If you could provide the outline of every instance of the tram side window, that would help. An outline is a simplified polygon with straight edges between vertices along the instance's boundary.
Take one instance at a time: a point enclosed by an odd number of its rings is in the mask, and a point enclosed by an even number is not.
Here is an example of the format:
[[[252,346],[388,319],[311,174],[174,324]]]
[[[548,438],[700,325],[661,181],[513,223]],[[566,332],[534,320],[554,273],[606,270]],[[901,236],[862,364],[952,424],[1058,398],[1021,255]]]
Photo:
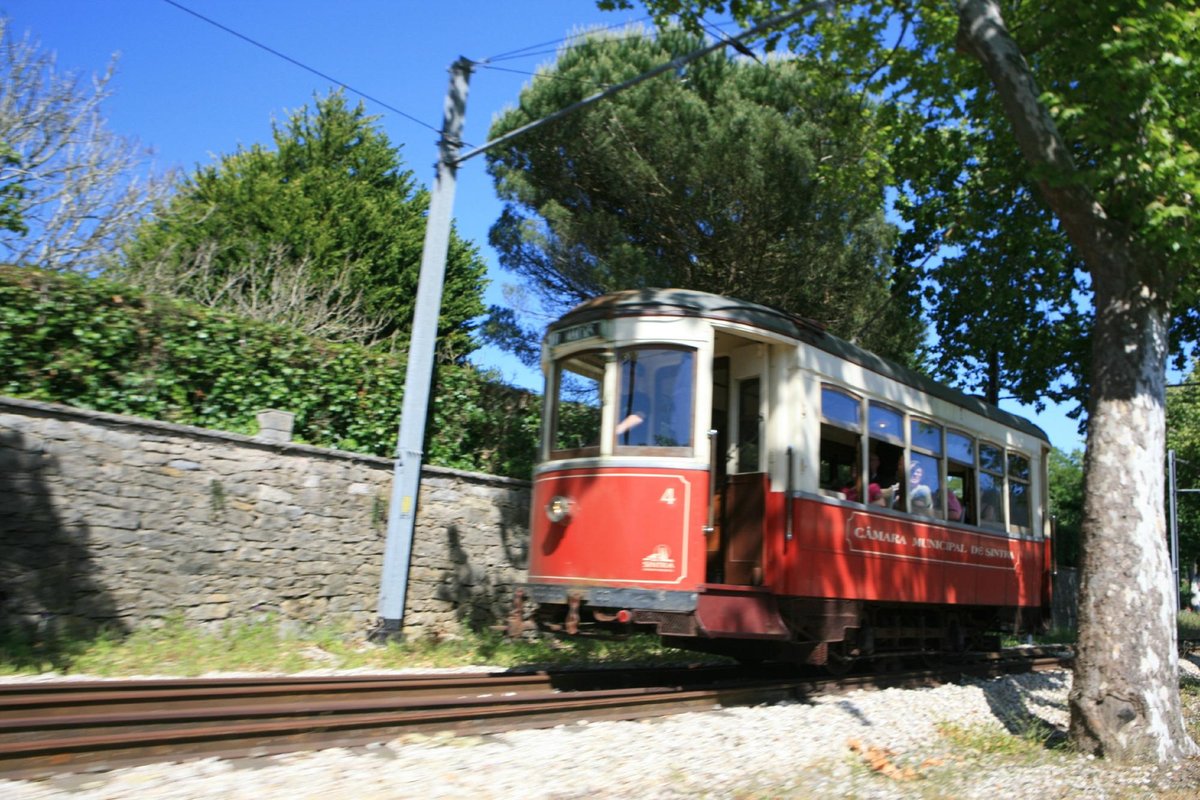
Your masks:
[[[1028,534],[1031,528],[1030,517],[1030,483],[1031,471],[1029,458],[1019,453],[1009,452],[1007,462],[1008,472],[1009,510],[1010,522],[1014,529],[1023,534]]]
[[[904,471],[903,459],[904,437],[903,416],[897,409],[871,401],[868,408],[868,429],[870,462],[868,470],[868,481],[882,487],[882,505],[895,508],[905,508],[905,486],[908,480],[900,480]]]
[[[857,502],[862,502],[863,480],[860,459],[861,447],[862,413],[860,400],[851,394],[829,386],[823,386],[821,396],[820,470],[819,481],[821,489],[837,493],[846,499]]]
[[[573,355],[564,359],[557,365],[554,392],[554,406],[552,411],[553,429],[551,436],[551,451],[558,456],[598,453],[601,429],[601,389],[604,370],[603,355],[597,351]]]
[[[758,377],[739,381],[737,385],[738,405],[736,472],[741,473],[759,472],[760,468],[759,464],[761,415],[760,410],[761,395],[760,390],[760,382]]]
[[[946,437],[947,453],[947,500],[948,510],[947,519],[970,524],[978,524],[977,514],[978,506],[975,499],[975,443],[971,437],[954,431],[947,431]]]
[[[908,500],[910,513],[925,516],[944,518],[941,484],[942,428],[925,420],[913,419],[910,426],[910,439],[911,453],[908,468]]]
[[[984,526],[1002,530],[1006,529],[1004,494],[1005,466],[1003,449],[995,445],[981,442],[979,446],[980,524]]]

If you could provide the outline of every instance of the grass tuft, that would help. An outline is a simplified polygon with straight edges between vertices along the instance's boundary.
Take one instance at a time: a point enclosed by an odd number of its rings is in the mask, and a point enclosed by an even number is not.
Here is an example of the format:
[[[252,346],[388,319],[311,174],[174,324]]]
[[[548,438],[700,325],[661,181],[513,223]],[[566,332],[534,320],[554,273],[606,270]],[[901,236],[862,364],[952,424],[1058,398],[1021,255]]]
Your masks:
[[[1049,749],[1056,749],[1062,746],[1064,741],[1062,732],[1035,717],[1022,717],[1010,726],[1013,730],[987,725],[974,725],[966,726],[951,722],[940,723],[937,727],[939,735],[948,741],[954,750],[959,752],[966,751],[985,756],[1001,756],[1025,759],[1032,759],[1042,755]]]
[[[487,631],[456,637],[427,638],[381,644],[368,643],[363,633],[324,629],[293,632],[273,618],[251,623],[229,623],[216,628],[202,628],[175,618],[156,628],[143,628],[125,636],[108,631],[89,638],[40,637],[0,632],[0,675],[59,674],[83,674],[110,677],[149,675],[188,677],[217,672],[293,673],[319,669],[370,670],[451,668],[481,665],[542,668],[627,663],[693,663],[701,657],[662,646],[655,636],[639,635],[613,640],[566,639],[509,640],[497,632]]]
[[[1178,621],[1179,639],[1184,640],[1200,640],[1200,613],[1192,611],[1180,611],[1178,615]]]

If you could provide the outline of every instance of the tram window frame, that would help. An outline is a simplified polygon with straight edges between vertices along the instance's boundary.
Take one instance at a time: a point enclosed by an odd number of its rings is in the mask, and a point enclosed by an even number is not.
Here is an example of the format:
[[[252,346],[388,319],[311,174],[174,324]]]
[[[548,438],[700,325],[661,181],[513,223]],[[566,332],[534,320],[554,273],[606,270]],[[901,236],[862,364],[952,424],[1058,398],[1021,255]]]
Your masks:
[[[551,459],[560,459],[598,456],[603,435],[604,374],[609,355],[605,350],[591,349],[567,354],[555,360],[553,366],[553,389],[550,428],[547,445],[548,454]],[[563,417],[562,408],[567,402],[580,405],[578,400],[564,400],[564,371],[568,371],[581,380],[594,381],[597,404],[594,409],[594,430],[591,442],[573,447],[558,447]],[[586,365],[587,369],[565,369],[571,364],[578,362]]]
[[[958,520],[950,519],[948,521],[977,526],[976,479],[976,459],[977,445],[975,437],[964,431],[948,428],[945,432],[946,440],[946,485],[947,493],[955,491],[956,482],[962,492],[955,492],[963,514]],[[965,452],[952,445],[954,439],[962,440],[966,447]]]
[[[1031,457],[1017,450],[1007,450],[1005,464],[1008,483],[1006,495],[1008,503],[1009,528],[1023,537],[1032,536],[1032,513],[1031,502],[1033,461]],[[1023,474],[1014,468],[1014,458],[1025,462]],[[1023,509],[1023,520],[1019,520],[1016,508],[1019,504]],[[1018,504],[1014,502],[1019,496],[1023,498]]]
[[[944,425],[916,415],[909,418],[908,432],[909,436],[909,461],[904,477],[908,513],[918,516],[945,519],[944,507],[943,448]],[[922,484],[928,487],[931,495],[930,508],[926,510],[915,510],[909,477],[914,466],[919,466],[922,470]],[[925,432],[918,438],[918,426],[926,428],[934,434],[932,439]]]
[[[979,523],[981,527],[1003,531],[1008,531],[1006,468],[1005,448],[1001,445],[980,439],[977,451],[979,462],[978,474],[980,506]],[[985,510],[989,505],[986,501],[986,494],[991,491],[995,492],[996,501],[993,505],[997,518],[988,520]],[[984,451],[995,451],[997,455],[996,464],[989,461],[985,464]],[[985,489],[985,478],[996,481],[996,485]]]
[[[875,474],[867,474],[867,480],[878,484],[882,489],[882,506],[889,508],[905,508],[904,497],[903,463],[905,459],[906,443],[904,420],[906,415],[901,409],[886,403],[869,400],[867,412],[868,455],[873,454],[879,458],[879,467]],[[895,433],[884,418],[895,414]]]
[[[695,422],[699,357],[697,348],[661,342],[641,342],[615,349],[616,370],[614,427],[612,435],[613,453],[620,455],[634,455],[693,457],[695,450]],[[619,432],[620,421],[626,417],[637,401],[639,390],[635,381],[633,391],[627,396],[625,370],[629,354],[664,353],[664,351],[686,355],[686,384],[687,394],[685,398],[654,384],[648,396],[643,389],[640,393],[648,403],[649,417],[623,433]],[[669,424],[671,434],[686,431],[686,441],[682,444],[628,443],[629,434],[643,435],[657,425],[661,431],[663,424]],[[677,401],[687,400],[686,417],[681,428],[662,419],[659,410],[665,401],[672,406],[668,419],[677,418],[683,404]],[[655,382],[660,381],[662,366],[653,366],[649,377]],[[682,386],[677,378],[672,388],[676,390]],[[639,432],[641,424],[648,426]],[[626,437],[626,443],[622,443],[622,436]]]
[[[818,458],[818,485],[820,492],[853,502],[862,502],[865,480],[861,463],[863,424],[863,398],[841,387],[828,384],[821,384],[821,417]],[[826,402],[827,397],[836,399],[845,405],[838,407]],[[853,476],[857,470],[859,477],[858,486],[852,488]],[[853,408],[853,419],[837,412],[848,411]]]

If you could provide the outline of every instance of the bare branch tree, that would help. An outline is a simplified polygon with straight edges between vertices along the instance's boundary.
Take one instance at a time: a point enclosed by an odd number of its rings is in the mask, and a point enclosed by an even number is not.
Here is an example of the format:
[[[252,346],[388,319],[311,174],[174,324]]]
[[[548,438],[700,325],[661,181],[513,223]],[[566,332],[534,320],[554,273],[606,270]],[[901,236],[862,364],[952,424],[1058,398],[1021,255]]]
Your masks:
[[[311,259],[290,260],[285,245],[273,244],[260,253],[253,245],[242,247],[254,254],[229,269],[227,261],[220,258],[223,249],[236,249],[231,245],[208,241],[189,254],[169,251],[159,258],[126,266],[122,272],[123,278],[153,294],[182,297],[212,308],[222,309],[243,317],[288,327],[306,335],[334,342],[352,341],[370,345],[377,341],[387,321],[370,317],[363,312],[362,291],[352,291],[350,277],[355,265],[349,264],[332,280],[313,280]]]
[[[9,19],[0,16],[0,142],[7,147],[12,157],[0,160],[0,186],[4,187],[19,229],[0,230],[0,255],[9,262],[91,273],[104,268],[116,246],[169,190],[174,178],[171,174],[138,176],[150,156],[135,140],[119,136],[107,129],[100,107],[109,96],[115,62],[87,85],[76,73],[58,71],[54,54],[43,50],[28,34],[18,40],[11,35]]]

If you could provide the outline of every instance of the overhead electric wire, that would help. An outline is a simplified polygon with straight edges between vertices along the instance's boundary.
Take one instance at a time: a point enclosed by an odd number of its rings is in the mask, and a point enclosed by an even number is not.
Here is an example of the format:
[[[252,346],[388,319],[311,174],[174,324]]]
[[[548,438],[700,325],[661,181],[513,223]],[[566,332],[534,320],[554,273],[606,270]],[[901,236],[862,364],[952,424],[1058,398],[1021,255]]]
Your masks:
[[[201,14],[173,0],[162,0],[166,3],[249,43],[271,54],[339,86],[346,90],[428,129],[440,134],[440,129],[383,101],[355,88],[344,82],[264,44],[227,26]]]
[[[551,72],[533,72],[497,66],[493,62],[545,55],[557,54],[562,45],[598,33],[627,27],[653,18],[652,15],[635,20],[591,29],[553,40],[502,53],[483,60],[472,60],[472,65],[477,68],[554,80],[566,81],[588,85],[600,90],[608,89],[611,84],[564,77]],[[711,23],[701,19],[701,23],[715,39],[722,40],[758,61],[756,56],[739,43],[730,39],[720,28],[736,25],[733,21],[721,23]],[[555,44],[554,49],[535,50],[534,48],[547,47]],[[642,33],[631,33],[628,38],[641,37]],[[620,41],[627,37],[618,37],[613,41]]]
[[[547,55],[555,55],[561,52],[562,46],[567,44],[574,46],[592,35],[604,33],[607,29],[595,29],[585,33],[560,40],[558,46],[551,49],[533,50],[516,55],[512,55],[500,58],[491,58],[475,63],[487,64],[499,61],[508,61]],[[606,41],[623,41],[644,36],[641,32],[635,32],[625,36],[614,36],[606,38]]]
[[[476,66],[488,70],[534,77],[549,80],[555,80],[584,85],[600,89],[606,88],[612,84],[600,83],[592,80],[568,77],[549,72],[530,72],[526,70],[518,70],[509,68],[499,67],[484,63],[472,62]]]
[[[484,59],[482,63],[488,63],[497,61],[510,60],[557,52],[558,48],[564,44],[586,34],[572,34],[572,35],[554,40],[539,43],[515,50],[502,53]]]
[[[547,52],[554,53],[559,46],[574,39],[585,37],[598,32],[612,30],[643,22],[654,17],[649,15],[638,19],[590,29],[552,40],[501,53],[485,59],[483,63],[526,57],[543,54]],[[533,53],[527,52],[539,48],[545,48],[552,45],[556,46],[554,50]]]
[[[669,71],[677,71],[687,64],[735,41],[757,38],[762,34],[822,5],[826,0],[814,0],[790,11],[764,20],[753,27],[725,40],[719,41],[675,58],[618,84],[613,85],[598,93],[589,96],[476,147],[454,159],[455,164],[460,164],[485,152],[490,149],[539,127],[556,121],[564,116],[590,106],[619,92]]]
[[[760,59],[745,45],[735,39],[732,39],[723,32],[718,25],[708,22],[702,18],[697,21],[706,31],[716,39],[723,41],[743,55],[752,59],[756,62],[761,63]]]
[[[533,51],[517,56],[511,56],[506,58],[498,59],[491,58],[480,61],[472,62],[479,65],[487,65],[499,61],[516,60],[522,58],[546,55],[553,55],[559,53],[559,48]]]
[[[486,65],[499,61],[508,61],[537,56],[558,54],[561,50],[562,45],[569,43],[574,47],[576,40],[582,40],[594,34],[603,33],[607,30],[598,28],[576,35],[564,38],[558,41],[558,46],[552,49],[533,50],[515,55],[504,56],[499,58],[495,57],[472,62],[481,65]],[[633,32],[626,36],[618,36],[608,37],[605,41],[619,42],[642,37],[643,32]]]

